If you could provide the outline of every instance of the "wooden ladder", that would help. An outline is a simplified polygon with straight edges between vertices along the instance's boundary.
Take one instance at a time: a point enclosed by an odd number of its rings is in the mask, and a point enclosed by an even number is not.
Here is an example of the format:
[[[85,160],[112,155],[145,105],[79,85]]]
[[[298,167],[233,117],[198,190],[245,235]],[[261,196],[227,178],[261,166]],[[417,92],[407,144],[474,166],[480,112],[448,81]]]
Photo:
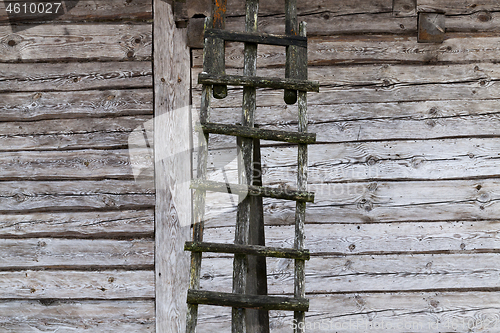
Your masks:
[[[307,91],[319,91],[319,83],[307,81],[307,43],[305,23],[298,24],[296,5],[297,0],[286,0],[286,35],[275,35],[257,32],[258,0],[246,0],[246,13],[245,32],[231,32],[225,30],[226,0],[215,0],[213,15],[206,20],[203,71],[197,79],[203,86],[200,113],[201,128],[204,134],[200,136],[197,163],[197,179],[190,184],[194,190],[193,241],[185,243],[185,250],[191,251],[190,288],[187,295],[188,310],[187,323],[187,333],[196,332],[198,304],[232,307],[232,332],[246,332],[245,309],[294,311],[294,332],[303,332],[305,315],[310,303],[305,297],[305,262],[310,256],[309,251],[303,248],[306,202],[313,202],[314,194],[307,191],[307,145],[316,141],[316,135],[307,133]],[[262,186],[261,180],[254,176],[254,161],[260,158],[260,140],[271,140],[298,144],[298,171],[297,190],[292,191]],[[248,242],[252,228],[264,229],[262,214],[262,197],[268,197],[296,201],[294,249],[268,247]],[[262,258],[271,257],[294,259],[294,297],[284,297],[248,294],[247,286],[249,258]],[[239,200],[234,244],[203,243],[204,216],[206,191],[211,191],[238,194]],[[284,98],[287,104],[298,103],[298,132],[268,130],[255,127],[254,114],[256,107],[256,88],[266,88],[285,89]],[[241,154],[238,164],[238,184],[207,181],[208,140],[211,133],[238,137],[238,147]],[[228,253],[234,254],[232,294],[200,290],[200,277],[202,252]],[[211,95],[219,99],[227,97],[227,85],[243,86],[242,125],[217,124],[209,122],[210,103]],[[284,79],[256,77],[257,44],[286,46],[286,74]],[[225,41],[244,42],[244,76],[225,75]],[[268,331],[269,322],[266,329],[262,329],[258,332]],[[267,295],[267,285],[264,289]]]

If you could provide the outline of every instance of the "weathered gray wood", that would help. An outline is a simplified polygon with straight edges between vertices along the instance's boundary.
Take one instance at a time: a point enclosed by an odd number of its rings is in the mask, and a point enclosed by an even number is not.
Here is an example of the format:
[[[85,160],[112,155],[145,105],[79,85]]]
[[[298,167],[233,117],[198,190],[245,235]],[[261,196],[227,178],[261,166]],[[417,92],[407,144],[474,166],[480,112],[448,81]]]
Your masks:
[[[124,301],[120,300],[106,301],[73,301],[55,300],[51,301],[23,300],[14,300],[12,301],[0,301],[0,311],[2,315],[0,319],[0,324],[3,330],[13,332],[32,332],[48,330],[57,330],[61,332],[77,331],[82,332],[103,332],[120,333],[125,331],[137,333],[142,332],[153,333],[155,329],[154,318],[154,300],[142,300]]]
[[[241,156],[238,159],[238,184],[247,186],[253,184],[253,138],[241,138],[238,142],[238,148]],[[235,244],[248,244],[249,238],[249,227],[250,223],[252,199],[245,193],[239,196],[236,226],[235,233]],[[244,255],[239,255],[235,254],[233,262],[233,282],[232,293],[237,294],[243,294],[246,292],[248,261],[248,257]],[[243,92],[242,115],[241,122],[242,126],[250,127],[254,127],[254,116],[256,105],[256,89],[252,87],[244,87]],[[248,77],[257,75],[257,53],[258,45],[254,43],[244,43],[244,64],[243,75]],[[246,0],[245,32],[254,33],[258,31],[259,0]],[[232,312],[232,333],[244,332],[246,327],[246,314],[245,309],[233,307]]]
[[[286,88],[309,91],[314,91],[319,92],[319,83],[315,82],[295,80],[293,79],[286,79],[259,77],[229,76],[229,75],[220,76],[201,73],[198,77],[198,82],[202,84],[209,84],[224,83],[230,85],[243,86],[247,86],[259,88],[269,88],[282,89]]]
[[[413,222],[415,221],[370,224],[340,223],[307,224],[305,226],[307,237],[304,244],[310,252],[319,255],[389,254],[450,253],[461,250],[461,243],[466,244],[466,249],[471,249],[481,253],[496,253],[500,250],[499,221],[487,221],[429,222]],[[293,243],[294,233],[294,226],[266,226],[265,232],[268,238],[267,246],[282,247],[289,246]],[[205,234],[207,241],[225,242],[233,237],[234,230],[230,226],[220,228],[207,228]],[[207,253],[206,257],[217,256]]]
[[[217,123],[206,123],[200,126],[205,132],[243,137],[249,137],[257,139],[279,141],[294,143],[315,143],[315,133],[286,132],[282,131],[275,131],[265,130],[236,125],[232,125]]]
[[[59,25],[48,25],[20,26],[21,29],[30,28],[13,33],[10,26],[0,26],[0,37],[2,44],[0,51],[0,62],[19,62],[75,60],[115,61],[132,60],[151,60],[152,52],[152,30],[151,24],[139,24],[135,25],[125,24],[61,24]]]
[[[0,210],[3,214],[10,213],[46,212],[51,211],[86,211],[95,209],[106,210],[148,209],[154,206],[154,195],[151,188],[147,189],[133,181],[108,180],[88,181],[82,180],[76,181],[2,181],[0,188]]]
[[[20,92],[25,91],[29,92],[38,91],[59,91],[101,89],[124,89],[152,87],[152,69],[151,62],[143,61],[129,61],[131,62],[77,63],[46,63],[42,66],[39,64],[25,63],[11,64],[0,64],[0,70],[2,73],[2,77],[0,81],[0,92]]]
[[[189,264],[188,253],[183,250],[184,243],[188,240],[191,222],[191,194],[189,183],[191,167],[189,150],[191,146],[190,116],[189,109],[183,107],[189,106],[190,64],[189,50],[186,45],[186,30],[176,29],[171,3],[164,1],[154,1],[154,26],[155,40],[154,70],[155,80],[155,121],[154,125],[155,151],[155,186],[156,190],[155,225],[156,318],[156,332],[182,332],[186,324],[186,293],[188,288]]]
[[[308,56],[310,66],[332,64],[377,63],[397,63],[401,62],[412,63],[416,62],[433,63],[454,63],[489,62],[498,59],[500,52],[497,48],[487,47],[498,43],[498,37],[494,34],[468,34],[450,33],[442,44],[417,44],[416,37],[406,36],[380,35],[348,36],[332,36],[309,39]],[[264,67],[283,66],[285,62],[285,57],[284,53],[269,46],[263,45],[259,50],[259,66]],[[226,67],[240,67],[242,49],[240,44],[231,44],[226,48],[227,60]],[[193,55],[194,66],[200,67],[201,61],[199,50],[194,50]],[[483,50],[481,53],[476,50]]]
[[[330,223],[334,221],[342,223],[422,221],[462,221],[493,220],[498,218],[498,203],[497,198],[500,192],[500,185],[496,179],[487,178],[470,180],[428,181],[399,181],[353,182],[334,184],[309,184],[309,190],[315,192],[315,204],[308,207],[307,223]],[[266,199],[264,206],[267,225],[274,225],[293,224],[295,212],[294,205],[290,202],[277,201],[273,199]],[[228,199],[219,201],[207,200],[207,208],[211,211],[207,216],[207,227],[223,226],[230,226],[236,210]]]
[[[7,299],[121,299],[153,299],[155,295],[154,271],[150,270],[125,271],[121,270],[83,271],[66,270],[54,271],[45,271],[24,270],[20,271],[0,271],[0,299]]]
[[[65,2],[65,8],[71,8],[71,10],[67,11],[62,15],[56,17],[50,16],[49,22],[81,22],[127,20],[148,20],[152,19],[152,0],[137,0],[126,2],[119,0],[109,0],[105,2],[94,0],[70,0]],[[17,22],[25,23],[32,22],[46,22],[48,19],[40,15],[24,15],[23,11],[9,18],[6,8],[8,3],[12,3],[15,1],[7,1],[0,4],[0,23]]]
[[[36,180],[93,179],[114,178],[133,179],[132,165],[130,159],[130,152],[126,149],[105,150],[93,149],[86,150],[48,151],[27,151],[11,152],[0,155],[0,166],[1,174],[0,178],[4,180]],[[143,156],[146,159],[150,157],[145,152]]]
[[[1,146],[0,151],[57,150],[96,149],[120,149],[127,145],[132,131],[152,119],[152,116],[146,115],[139,115],[135,116],[131,116],[108,118],[83,118],[73,119],[43,120],[31,122],[7,122],[0,130],[0,140]],[[133,154],[137,155],[138,151],[134,150]]]
[[[486,177],[496,177],[498,171],[497,156],[498,144],[496,138],[461,138],[463,139],[385,141],[381,142],[368,142],[313,145],[309,147],[309,182],[318,184],[336,182],[363,181],[390,179],[395,180],[411,180],[460,179]],[[296,153],[296,147],[286,147],[279,145],[261,148],[265,157],[263,163],[263,171],[268,185],[278,185],[282,183],[295,181],[297,163],[294,157]],[[236,154],[236,149],[210,151],[210,163],[226,160],[231,161]],[[235,179],[236,168],[229,162],[224,168],[228,179]],[[217,168],[210,168],[211,180],[222,181]]]
[[[112,269],[152,269],[154,262],[154,241],[150,239],[126,241],[118,240],[90,240],[34,238],[25,240],[15,239],[0,239],[0,250],[2,254],[0,261],[0,267],[4,270],[16,270],[34,268],[52,269],[56,268],[75,269],[101,268]]]
[[[210,29],[205,31],[205,37],[210,37],[218,39],[222,39],[226,41],[235,42],[242,42],[262,44],[270,45],[283,46],[288,46],[292,45],[296,46],[307,47],[307,38],[295,35],[280,35],[263,33],[253,32],[239,32],[229,31],[218,29]]]
[[[405,16],[413,16],[413,17],[417,15],[416,8],[417,10],[417,0],[393,0],[393,15],[398,17]]]
[[[286,310],[290,311],[294,310],[305,311],[308,309],[309,303],[308,299],[301,299],[281,297],[256,295],[241,295],[228,293],[188,290],[188,303],[227,306],[239,308],[249,308],[267,310]]]
[[[248,268],[246,294],[255,295],[268,295],[267,284],[267,257],[255,256],[248,256]],[[252,197],[249,228],[249,239],[248,243],[262,246],[266,246],[265,225],[265,221],[263,207],[263,199],[260,197]],[[247,333],[269,333],[269,311],[264,310],[246,309],[246,327]],[[261,147],[259,138],[252,141],[254,146],[253,157],[254,164],[253,181],[253,185],[258,186],[262,186],[262,166]]]
[[[381,292],[424,291],[498,291],[498,253],[475,253],[464,248],[451,253],[439,254],[355,255],[341,256],[312,256],[307,266],[307,281],[306,290],[308,294]],[[204,260],[202,288],[220,292],[227,290],[231,286],[230,265],[231,258],[211,258]],[[269,260],[268,288],[271,295],[293,295],[293,261],[289,259]]]
[[[84,117],[98,117],[128,115],[153,114],[153,95],[151,89],[133,89],[129,90],[108,90],[64,92],[38,92],[6,93],[1,95],[0,102],[0,121],[14,121],[71,118]]]
[[[314,202],[314,194],[306,191],[299,191],[287,189],[282,190],[278,188],[263,187],[252,185],[236,184],[232,184],[210,181],[202,181],[196,180],[191,183],[192,188],[201,190],[236,194],[240,196],[258,196],[265,197],[288,200],[293,200],[301,202]]]
[[[400,333],[405,323],[411,332],[426,333],[437,333],[445,331],[453,331],[452,327],[456,327],[455,331],[468,330],[467,324],[470,320],[470,332],[482,332],[485,325],[481,326],[481,320],[488,320],[488,327],[494,328],[497,319],[496,314],[498,310],[498,292],[405,292],[403,293],[385,293],[379,294],[371,293],[328,295],[311,295],[310,306],[306,323],[311,323],[310,330],[316,330],[331,331],[345,333],[353,333],[363,331],[380,330],[384,324],[383,332]],[[221,308],[208,308],[199,315],[205,332],[216,333],[230,321],[230,316]],[[278,311],[271,313],[271,323],[275,331],[281,333],[290,332],[293,327],[293,317],[291,313]]]
[[[464,14],[468,14],[485,11],[496,11],[500,10],[500,5],[497,1],[491,0],[485,0],[477,1],[472,4],[466,3],[462,3],[451,0],[418,0],[417,5],[417,10],[420,12],[431,12],[435,11],[444,12],[451,15]]]
[[[204,243],[186,242],[185,246],[185,250],[189,251],[198,252],[230,253],[236,253],[241,254],[271,257],[308,260],[310,256],[308,250],[300,250],[280,248],[274,248],[257,245],[241,245],[217,243],[210,243],[202,242]]]
[[[142,236],[151,237],[154,233],[154,213],[152,209],[144,210],[129,211],[129,210],[106,212],[87,212],[47,213],[2,215],[0,222],[0,236],[3,237],[74,237],[96,238],[115,237],[138,237]]]

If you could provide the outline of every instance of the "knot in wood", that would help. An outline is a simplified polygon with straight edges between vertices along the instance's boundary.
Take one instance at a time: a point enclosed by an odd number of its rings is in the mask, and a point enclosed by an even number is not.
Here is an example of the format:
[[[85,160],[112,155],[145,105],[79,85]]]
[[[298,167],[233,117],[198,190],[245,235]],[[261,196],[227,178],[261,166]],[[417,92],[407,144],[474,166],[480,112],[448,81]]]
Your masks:
[[[484,193],[480,194],[480,195],[477,200],[482,203],[486,203],[490,201],[491,199],[491,195],[490,197],[489,193]]]
[[[25,201],[27,197],[26,195],[22,193],[17,193],[19,194],[15,194],[14,197],[15,200],[20,203]]]

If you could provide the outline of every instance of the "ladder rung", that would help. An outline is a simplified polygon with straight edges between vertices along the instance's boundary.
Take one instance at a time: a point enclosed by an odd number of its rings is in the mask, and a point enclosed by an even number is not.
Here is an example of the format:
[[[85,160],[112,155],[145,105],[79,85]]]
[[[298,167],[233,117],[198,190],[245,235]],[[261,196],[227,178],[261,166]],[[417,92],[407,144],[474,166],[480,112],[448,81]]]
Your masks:
[[[298,311],[308,311],[309,305],[309,300],[295,298],[275,296],[238,294],[207,291],[195,290],[189,289],[187,296],[187,303],[192,304],[200,304],[220,306],[225,306],[237,308],[250,308],[264,310],[275,310]]]
[[[206,123],[201,125],[201,129],[206,133],[210,133],[252,138],[264,140],[269,140],[278,141],[301,144],[310,144],[316,142],[316,133],[306,133],[282,131],[277,130],[261,129],[253,127],[215,123]]]
[[[293,90],[319,92],[319,82],[314,81],[291,79],[272,78],[260,77],[253,77],[234,75],[212,75],[205,73],[200,73],[198,77],[198,84],[207,84],[216,85],[220,84],[224,85],[245,86],[260,88],[287,89]]]
[[[227,253],[251,255],[270,257],[306,260],[310,260],[310,255],[309,250],[300,250],[285,248],[268,247],[264,246],[256,245],[226,244],[202,242],[186,242],[184,247],[185,251],[200,252]]]
[[[244,195],[248,194],[252,196],[258,196],[297,201],[310,202],[314,202],[314,193],[305,191],[287,190],[283,190],[275,188],[266,187],[251,185],[233,184],[220,182],[199,180],[193,180],[191,183],[191,188],[200,190]]]
[[[283,46],[287,46],[292,45],[307,48],[307,37],[298,36],[290,35],[279,35],[263,33],[235,32],[217,29],[207,29],[204,36],[222,39],[226,41],[239,42],[245,42],[263,44]]]

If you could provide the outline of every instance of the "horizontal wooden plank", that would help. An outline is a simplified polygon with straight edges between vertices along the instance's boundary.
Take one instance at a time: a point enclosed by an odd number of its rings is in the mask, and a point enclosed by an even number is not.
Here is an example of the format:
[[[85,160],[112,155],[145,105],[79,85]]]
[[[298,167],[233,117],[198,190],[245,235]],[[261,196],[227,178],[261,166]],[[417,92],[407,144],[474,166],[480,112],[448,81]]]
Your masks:
[[[410,291],[421,291],[498,290],[498,277],[500,268],[498,262],[498,253],[451,253],[453,254],[364,255],[312,257],[306,264],[306,293],[314,294],[335,293],[383,292]],[[219,292],[227,292],[231,290],[232,282],[232,258],[212,258],[203,260],[201,289]],[[283,295],[293,295],[294,264],[292,259],[269,259],[267,264],[268,274],[268,290],[270,294]]]
[[[39,64],[28,63],[8,64],[0,64],[0,70],[2,74],[0,81],[0,92],[15,92],[68,91],[98,89],[137,88],[152,87],[152,66],[150,61],[131,61],[129,62],[109,62],[97,63],[93,62],[77,63],[72,62],[66,63],[46,63],[42,66]]]
[[[499,307],[498,302],[499,292],[405,292],[403,293],[384,293],[380,294],[366,293],[340,295],[307,295],[310,299],[310,307],[306,315],[306,324],[311,331],[349,333],[380,331],[394,333],[405,331],[419,333],[462,332],[495,332],[499,326],[498,315]],[[216,307],[200,306],[199,325],[208,333],[219,333],[222,327],[230,327],[231,317],[231,311]],[[280,311],[272,311],[270,315],[273,332],[286,333],[293,329],[293,314]]]
[[[446,13],[451,15],[468,14],[479,12],[488,11],[500,11],[500,5],[497,1],[493,0],[483,0],[475,1],[471,3],[464,1],[459,2],[451,0],[418,0],[417,7],[417,11],[429,12],[438,11]]]
[[[141,300],[129,301],[125,300],[103,301],[69,301],[51,300],[47,301],[27,300],[14,300],[10,301],[0,301],[0,311],[2,315],[0,319],[0,324],[3,330],[13,332],[32,332],[48,330],[63,332],[75,331],[84,332],[108,332],[112,333],[131,332],[146,332],[151,333],[155,332],[155,325],[154,320],[155,316],[154,301],[150,300]]]
[[[390,12],[392,11],[392,0],[378,0],[374,1],[358,0],[347,2],[332,3],[331,1],[325,0],[315,0],[313,4],[304,2],[297,4],[297,12],[299,15],[312,14],[320,12],[328,12],[335,15],[362,13],[375,13],[383,11]],[[265,16],[285,14],[285,0],[278,0],[263,3],[259,5],[259,15]],[[240,0],[229,0],[227,6],[228,9],[227,16],[245,16],[245,2]]]
[[[371,13],[358,13],[337,15],[326,12],[304,15],[299,15],[299,21],[307,21],[307,32],[309,37],[345,34],[387,33],[392,34],[416,34],[417,28],[416,10],[411,11],[397,12],[384,11]],[[499,13],[494,11],[488,12],[481,11],[470,14],[456,15],[446,15],[446,32],[491,32],[499,30],[498,25],[500,18]],[[259,32],[279,34],[285,31],[284,21],[278,16],[265,16],[259,18]],[[203,18],[189,20],[188,30],[190,39],[189,43],[192,48],[203,48]],[[244,30],[244,17],[228,17],[226,21],[226,29],[240,31]]]
[[[152,236],[154,233],[154,212],[150,209],[144,210],[125,210],[109,212],[81,212],[18,214],[3,214],[0,220],[0,237],[90,237],[95,238],[137,236]]]
[[[7,180],[19,179],[20,180],[32,180],[51,179],[55,180],[74,179],[133,178],[132,163],[130,157],[130,151],[126,149],[106,150],[90,149],[88,150],[46,151],[28,151],[12,152],[0,155],[0,179]],[[135,160],[136,165],[140,167],[144,165],[149,161]],[[145,159],[149,159],[150,155],[146,152],[142,155]]]
[[[243,308],[250,308],[266,310],[270,310],[307,311],[309,303],[307,299],[298,299],[287,297],[282,297],[259,295],[243,295],[239,294],[214,292],[195,290],[188,290],[187,302],[191,304],[201,304],[225,306]]]
[[[42,25],[18,26],[23,30],[13,33],[10,26],[0,26],[0,38],[2,46],[0,50],[0,62],[25,62],[58,61],[66,60],[71,61],[81,60],[94,61],[152,60],[152,24],[59,24],[57,25]]]
[[[298,250],[291,248],[268,247],[259,245],[246,245],[225,243],[189,242],[185,242],[184,251],[199,252],[228,253],[237,254],[254,255],[258,256],[282,258],[309,260],[310,257],[309,250]]]
[[[8,181],[0,182],[0,210],[3,214],[12,213],[21,213],[57,211],[78,211],[99,209],[104,210],[111,210],[144,209],[153,207],[155,200],[153,187],[147,188],[143,184],[130,181],[112,180],[111,179],[98,181]]]
[[[17,15],[13,15],[9,16],[6,10],[9,3],[14,3],[17,1],[5,1],[0,4],[0,23],[19,22],[25,23],[30,22],[80,22],[124,20],[143,20],[152,19],[152,0],[136,0],[128,2],[121,0],[108,0],[104,2],[96,0],[70,0],[64,1],[64,7],[59,10],[63,15],[45,17],[42,15],[34,15],[30,14],[24,15],[24,8],[22,8],[22,12]],[[53,7],[55,12],[56,6]]]
[[[462,250],[461,244],[465,244],[465,249],[481,252],[500,252],[500,221],[458,221],[446,222],[407,222],[363,224],[338,223],[306,224],[305,229],[306,238],[304,246],[314,255],[323,255],[382,254],[401,254],[405,255],[420,253],[449,253]],[[286,247],[293,246],[294,238],[294,226],[267,226],[265,230],[267,246]],[[232,243],[234,239],[234,226],[218,228],[206,228],[204,238],[206,242],[214,241]],[[205,257],[218,256],[207,253]]]
[[[150,239],[124,240],[104,240],[100,239],[88,240],[40,238],[30,239],[0,239],[0,250],[2,254],[0,261],[0,270],[14,270],[41,268],[47,269],[54,268],[78,269],[89,268],[119,268],[126,269],[147,268],[152,269],[154,262],[154,241]]]
[[[441,63],[456,63],[485,62],[495,61],[500,56],[500,49],[490,46],[498,44],[499,38],[494,34],[485,34],[449,33],[443,43],[437,44],[418,44],[416,36],[384,35],[340,35],[309,38],[308,49],[309,66],[320,66],[338,64],[377,63],[422,63],[426,64]],[[259,47],[258,62],[260,67],[270,67],[283,66],[285,62],[285,50],[281,48],[263,45]],[[226,50],[226,67],[242,67],[243,51],[243,46],[237,43],[228,43]],[[202,50],[193,50],[193,66],[202,68]]]
[[[498,199],[500,195],[500,183],[497,179],[486,178],[473,180],[425,181],[407,181],[391,182],[385,181],[341,183],[335,184],[310,184],[308,190],[315,192],[315,204],[308,204],[306,221],[310,223],[328,223],[332,222],[343,223],[423,221],[458,221],[495,220],[499,218],[498,209]],[[226,194],[219,194],[214,196],[207,195],[206,227],[225,226],[234,225],[236,210],[237,198],[230,197]],[[266,218],[266,224],[271,225],[294,224],[295,206],[288,202],[264,198],[264,211]]]
[[[151,299],[155,298],[154,285],[154,271],[150,270],[127,271],[117,270],[87,271],[43,271],[26,270],[22,271],[8,271],[0,272],[0,299],[83,299]]]
[[[153,93],[151,89],[132,89],[128,90],[106,90],[67,92],[36,92],[6,93],[1,95],[0,102],[0,121],[6,122],[11,121],[18,121],[67,118],[88,117],[99,117],[128,115],[153,114]]]
[[[132,116],[106,118],[88,118],[45,120],[26,122],[8,122],[4,124],[0,130],[0,151],[55,150],[90,149],[122,149],[128,145],[131,132],[153,118],[149,115],[138,115]]]
[[[464,138],[459,139],[395,141],[324,144],[309,145],[308,183],[313,184],[378,180],[431,180],[496,177],[498,173],[498,138]],[[265,186],[276,186],[284,183],[295,184],[297,177],[297,148],[292,146],[279,146],[262,147],[262,175]],[[221,182],[237,182],[237,148],[209,150],[209,167],[208,179]]]

